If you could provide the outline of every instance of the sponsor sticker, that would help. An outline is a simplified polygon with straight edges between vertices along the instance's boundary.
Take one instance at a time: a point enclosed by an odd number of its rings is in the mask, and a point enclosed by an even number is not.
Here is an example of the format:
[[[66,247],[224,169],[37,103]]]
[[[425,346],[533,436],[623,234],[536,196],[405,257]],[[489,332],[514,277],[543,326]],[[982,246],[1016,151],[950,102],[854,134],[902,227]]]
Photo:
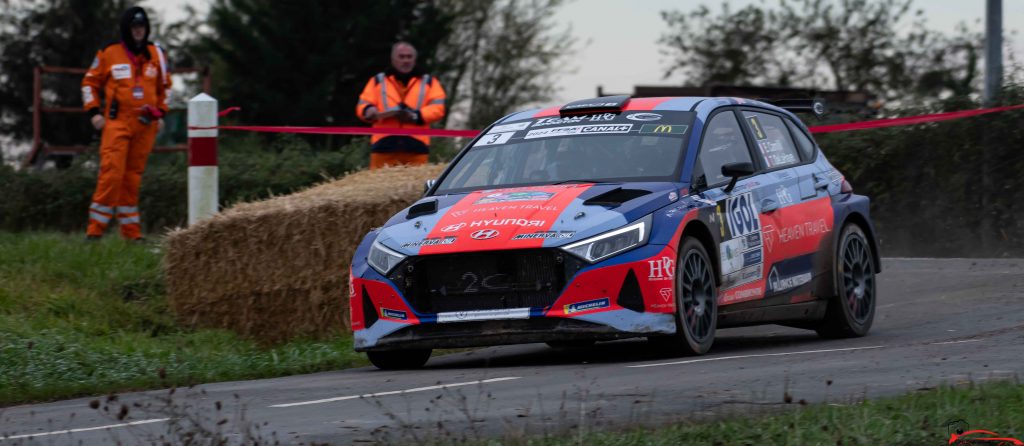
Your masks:
[[[526,129],[530,125],[530,121],[526,121],[522,122],[509,124],[498,125],[491,128],[488,134],[494,133],[509,132],[513,132]]]
[[[649,271],[648,280],[651,281],[655,281],[672,280],[674,276],[674,259],[664,256],[659,259],[648,260]]]
[[[148,65],[146,68],[144,73],[145,77],[150,78],[155,78],[157,75],[157,71],[156,67],[152,65]]]
[[[763,272],[763,264],[759,262],[759,264],[745,268],[730,274],[724,276],[722,288],[725,289],[732,288],[753,282],[761,279]]]
[[[673,296],[674,293],[672,288],[661,288],[659,291],[659,295],[660,295],[663,301],[668,302],[672,300]]]
[[[384,318],[403,320],[407,320],[407,313],[403,311],[389,309],[381,307],[381,316]]]
[[[780,185],[780,186],[776,188],[775,192],[778,199],[780,205],[785,205],[792,204],[794,201],[791,195],[786,187]]]
[[[115,79],[128,79],[132,77],[131,70],[131,66],[128,64],[116,64],[111,67],[111,76]]]
[[[608,308],[610,305],[610,298],[600,298],[602,299],[597,299],[564,305],[563,309],[565,314],[571,314],[591,310],[602,308]]]
[[[740,301],[748,300],[760,297],[763,293],[762,287],[755,287],[739,290],[728,291],[723,294],[722,301],[724,303],[730,303]]]
[[[485,135],[474,144],[474,147],[481,146],[498,145],[507,143],[512,136],[516,133],[514,132],[494,133],[489,133]]]
[[[454,312],[442,312],[437,314],[437,323],[444,323],[489,320],[524,319],[528,319],[530,314],[530,308],[514,308],[510,309],[502,309]]]
[[[555,194],[551,192],[535,191],[520,191],[516,192],[501,192],[491,193],[486,195],[474,202],[474,205],[482,204],[510,202],[529,201],[546,201],[552,198]]]
[[[634,113],[626,115],[626,119],[637,121],[654,121],[662,119],[662,115],[655,113]]]
[[[543,239],[568,239],[573,237],[575,233],[574,231],[542,231],[523,234],[518,234],[512,237],[512,240]]]
[[[576,124],[584,122],[597,122],[610,121],[615,119],[616,115],[612,113],[601,113],[599,114],[580,115],[574,116],[541,118],[535,121],[532,126],[537,127],[556,125]]]
[[[601,125],[587,125],[558,127],[543,129],[531,130],[525,135],[524,139],[532,139],[548,137],[588,134],[618,134],[627,133],[632,130],[633,124],[605,124]]]
[[[457,236],[446,236],[444,237],[426,238],[418,241],[405,243],[401,245],[404,248],[427,246],[440,245],[449,245],[455,243]]]
[[[802,273],[789,276],[781,276],[775,266],[773,266],[768,276],[767,284],[768,286],[768,290],[775,293],[782,292],[805,284],[810,282],[812,278],[812,274],[809,271]]]
[[[730,232],[733,237],[745,235],[760,230],[759,218],[755,208],[752,193],[748,192],[735,197],[730,197],[726,203],[726,213]]]
[[[533,227],[542,227],[546,225],[546,221],[542,220],[531,220],[519,218],[510,218],[508,219],[499,219],[477,220],[469,223],[470,227],[508,226]]]
[[[689,126],[685,125],[650,124],[643,124],[640,129],[640,133],[645,134],[685,134]]]

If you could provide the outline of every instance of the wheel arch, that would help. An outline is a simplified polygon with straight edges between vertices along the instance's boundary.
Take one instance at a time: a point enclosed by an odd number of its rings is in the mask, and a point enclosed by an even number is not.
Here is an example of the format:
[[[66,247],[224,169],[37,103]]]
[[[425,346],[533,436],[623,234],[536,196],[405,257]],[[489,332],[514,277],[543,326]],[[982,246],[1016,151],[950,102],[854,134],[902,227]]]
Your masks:
[[[715,241],[711,232],[705,224],[698,220],[692,220],[685,226],[679,241],[681,246],[686,237],[693,237],[699,241],[704,248],[708,255],[714,272],[715,284],[721,286],[721,278],[720,263],[718,257],[718,251],[715,247]]]
[[[837,235],[841,234],[841,229],[848,224],[855,224],[863,230],[867,238],[872,251],[872,255],[876,274],[881,272],[881,266],[879,250],[877,244],[877,240],[873,227],[866,218],[858,212],[854,211],[846,215],[841,225],[837,226],[839,231],[834,232],[837,236],[834,244],[833,253],[837,251],[839,241]]]

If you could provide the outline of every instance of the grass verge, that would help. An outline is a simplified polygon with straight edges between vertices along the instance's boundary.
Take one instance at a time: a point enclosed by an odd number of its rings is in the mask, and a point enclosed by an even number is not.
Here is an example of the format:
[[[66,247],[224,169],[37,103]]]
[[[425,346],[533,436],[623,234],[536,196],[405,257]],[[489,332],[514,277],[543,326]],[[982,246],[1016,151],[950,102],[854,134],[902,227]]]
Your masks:
[[[110,236],[99,242],[84,242],[84,235],[0,232],[0,405],[209,382],[270,377],[366,365],[365,358],[353,351],[350,336],[324,341],[301,340],[273,346],[262,346],[223,330],[187,330],[177,326],[167,309],[160,263],[162,254],[156,246],[131,244]]]
[[[1015,381],[935,388],[897,397],[872,400],[851,404],[819,404],[802,406],[778,413],[759,416],[736,410],[723,412],[718,421],[684,422],[661,428],[579,434],[569,436],[525,439],[504,439],[499,442],[483,442],[487,444],[525,444],[543,446],[554,446],[584,444],[589,445],[643,446],[678,445],[872,445],[911,446],[948,444],[946,421],[960,419],[969,422],[970,428],[994,431],[1004,437],[1024,439],[1024,386]]]

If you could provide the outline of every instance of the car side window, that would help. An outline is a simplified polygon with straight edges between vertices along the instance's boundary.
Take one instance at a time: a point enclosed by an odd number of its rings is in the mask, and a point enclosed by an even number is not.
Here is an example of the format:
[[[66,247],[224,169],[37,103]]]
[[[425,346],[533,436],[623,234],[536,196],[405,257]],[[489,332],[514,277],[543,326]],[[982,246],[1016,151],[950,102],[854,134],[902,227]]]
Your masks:
[[[696,185],[700,183],[700,176],[704,175],[704,185],[713,186],[730,179],[722,174],[721,167],[726,164],[740,162],[753,162],[741,129],[734,113],[729,111],[716,114],[705,129],[698,158],[694,170],[694,180]]]
[[[796,144],[803,158],[803,160],[808,161],[814,158],[815,152],[816,151],[814,143],[810,139],[796,124],[789,120],[786,120],[786,124],[790,129],[793,136],[796,141]]]
[[[768,114],[748,111],[744,111],[743,116],[757,146],[757,150],[761,155],[767,169],[774,169],[800,163],[800,158],[789,131],[781,118]]]

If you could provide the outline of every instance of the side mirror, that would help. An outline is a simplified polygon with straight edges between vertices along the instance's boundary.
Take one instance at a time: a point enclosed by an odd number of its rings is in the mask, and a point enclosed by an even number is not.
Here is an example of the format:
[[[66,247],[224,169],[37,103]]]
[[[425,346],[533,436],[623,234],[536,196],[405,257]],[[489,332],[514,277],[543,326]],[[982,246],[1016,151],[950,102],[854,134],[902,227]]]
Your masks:
[[[748,162],[737,162],[735,163],[727,163],[721,167],[721,171],[722,175],[731,178],[731,180],[724,190],[725,193],[730,193],[735,186],[739,178],[748,176],[753,174],[755,170],[752,163]]]
[[[429,179],[425,181],[424,186],[424,196],[431,189],[433,188],[437,181],[436,179]]]

